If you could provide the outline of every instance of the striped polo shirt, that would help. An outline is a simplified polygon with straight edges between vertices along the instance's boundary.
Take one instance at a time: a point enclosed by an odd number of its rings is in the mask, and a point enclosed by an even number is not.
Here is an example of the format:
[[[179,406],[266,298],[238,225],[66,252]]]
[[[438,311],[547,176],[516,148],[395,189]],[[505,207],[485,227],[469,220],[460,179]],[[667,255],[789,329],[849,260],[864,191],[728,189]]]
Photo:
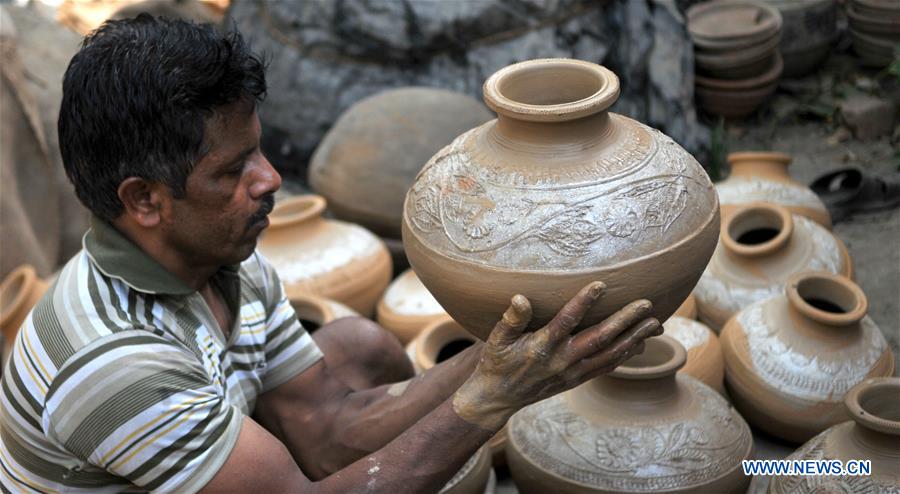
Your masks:
[[[227,340],[203,298],[108,224],[95,218],[83,242],[83,250],[69,261],[21,327],[3,374],[0,410],[0,483],[7,492],[192,492],[201,488],[218,472],[238,438],[243,416],[253,412],[256,397],[298,375],[321,358],[321,352],[299,322],[272,267],[257,252],[239,265],[222,267],[211,280],[232,312],[234,323]]]

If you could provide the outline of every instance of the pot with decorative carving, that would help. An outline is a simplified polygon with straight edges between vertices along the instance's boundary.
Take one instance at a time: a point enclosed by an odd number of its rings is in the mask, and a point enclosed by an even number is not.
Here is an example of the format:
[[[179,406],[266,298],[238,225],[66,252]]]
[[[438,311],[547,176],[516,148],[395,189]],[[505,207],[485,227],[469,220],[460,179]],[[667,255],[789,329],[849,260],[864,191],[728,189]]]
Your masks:
[[[327,220],[321,216],[327,205],[323,197],[315,195],[302,195],[279,201],[269,217],[270,225],[258,242],[258,248],[272,264],[284,285],[289,300],[305,292],[341,302],[365,317],[371,316],[379,298],[390,282],[391,274],[391,260],[387,248],[375,235],[360,226],[336,220]]]
[[[861,289],[847,278],[825,272],[802,272],[790,277],[782,295],[753,304],[739,312],[724,328],[720,339],[725,360],[726,382],[734,404],[748,421],[773,435],[795,442],[803,442],[827,428],[848,418],[841,403],[844,396],[852,387],[868,378],[893,375],[893,354],[881,332],[872,319],[866,316],[867,300]]]
[[[743,205],[760,201],[773,203],[783,206],[793,213],[801,215],[811,219],[830,230],[832,226],[830,215],[821,199],[807,186],[791,178],[787,171],[792,156],[783,153],[773,152],[736,152],[728,155],[728,161],[731,167],[731,175],[725,180],[715,184],[724,218]]]
[[[900,378],[894,377],[868,379],[858,384],[847,393],[843,401],[851,420],[832,427],[809,441],[787,458],[788,460],[841,461],[848,468],[850,460],[869,460],[871,464],[871,473],[855,476],[833,476],[829,475],[805,476],[775,476],[770,483],[768,493],[773,494],[806,494],[829,493],[862,494],[895,494],[900,491]]]
[[[676,340],[684,346],[687,353],[686,364],[678,371],[697,379],[718,392],[724,395],[724,362],[721,347],[716,334],[707,326],[700,322],[677,316],[673,316],[665,322],[664,326],[666,335]]]
[[[0,328],[5,339],[7,351],[12,348],[18,331],[31,310],[44,294],[48,288],[48,284],[38,276],[33,266],[29,265],[22,265],[9,273],[0,285]]]
[[[782,293],[785,282],[791,274],[809,270],[823,270],[849,277],[852,277],[852,264],[844,244],[829,231],[806,217],[792,214],[782,206],[760,202],[743,206],[723,219],[721,239],[694,292],[697,299],[699,318],[717,333],[729,318],[743,308],[753,303]]]
[[[420,281],[413,270],[409,269],[396,278],[388,287],[378,304],[376,309],[377,321],[386,329],[390,330],[404,344],[408,343],[418,335],[422,329],[430,323],[447,316],[446,313],[440,305]]]
[[[630,359],[608,375],[596,378],[572,390],[526,407],[513,416],[507,425],[509,437],[507,457],[514,480],[521,493],[701,492],[734,493],[745,491],[750,479],[742,474],[741,461],[752,457],[753,444],[749,427],[735,410],[716,392],[692,377],[675,373],[686,361],[685,348],[672,338],[661,336],[645,340],[645,352]]]
[[[665,321],[687,297],[716,245],[719,221],[718,200],[707,174],[692,156],[663,133],[607,110],[620,93],[617,76],[605,68],[589,62],[566,59],[543,59],[513,64],[493,74],[484,85],[485,102],[498,114],[498,118],[463,134],[433,157],[422,170],[407,195],[404,206],[403,240],[410,262],[422,282],[457,323],[484,340],[517,292],[529,297],[533,310],[532,329],[546,324],[566,302],[591,281],[602,280],[609,288],[581,322],[585,326],[598,322],[634,299],[647,298],[654,304],[652,316]]]

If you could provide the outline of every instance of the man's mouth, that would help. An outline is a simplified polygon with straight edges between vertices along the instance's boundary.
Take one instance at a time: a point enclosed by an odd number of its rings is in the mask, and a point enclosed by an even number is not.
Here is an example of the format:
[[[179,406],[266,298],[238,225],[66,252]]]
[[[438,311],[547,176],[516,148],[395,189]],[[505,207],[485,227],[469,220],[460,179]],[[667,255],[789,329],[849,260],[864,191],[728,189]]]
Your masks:
[[[273,210],[275,202],[274,195],[267,195],[261,200],[262,204],[259,210],[250,217],[247,224],[246,231],[260,226],[265,229],[269,224],[268,215]]]

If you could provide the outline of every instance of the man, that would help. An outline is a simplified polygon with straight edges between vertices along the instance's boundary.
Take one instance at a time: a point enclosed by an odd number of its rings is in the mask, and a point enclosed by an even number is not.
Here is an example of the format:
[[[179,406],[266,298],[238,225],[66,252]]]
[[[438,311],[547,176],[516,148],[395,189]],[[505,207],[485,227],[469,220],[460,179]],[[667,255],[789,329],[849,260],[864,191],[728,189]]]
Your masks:
[[[211,27],[141,16],[133,20],[109,22],[87,38],[66,72],[59,127],[62,156],[78,197],[95,214],[82,251],[70,261],[22,327],[3,378],[1,480],[7,490],[29,492],[137,490],[167,492],[436,492],[517,409],[609,371],[642,348],[642,340],[661,331],[658,321],[647,318],[650,302],[635,301],[601,324],[571,334],[604,287],[599,281],[586,287],[544,328],[525,334],[532,312],[527,298],[517,294],[485,344],[476,345],[418,378],[411,378],[411,368],[398,343],[373,323],[359,318],[343,319],[319,329],[314,340],[301,328],[270,265],[254,251],[258,235],[264,230],[281,179],[259,149],[260,127],[255,106],[265,93],[264,65],[244,45],[239,34],[219,35]]]

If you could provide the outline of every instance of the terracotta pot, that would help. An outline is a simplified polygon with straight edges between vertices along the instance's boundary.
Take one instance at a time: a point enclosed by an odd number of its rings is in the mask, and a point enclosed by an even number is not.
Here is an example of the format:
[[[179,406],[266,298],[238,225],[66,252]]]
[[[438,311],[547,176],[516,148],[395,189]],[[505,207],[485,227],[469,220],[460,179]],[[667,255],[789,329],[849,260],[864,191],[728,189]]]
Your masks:
[[[359,316],[359,314],[345,305],[338,302],[306,293],[299,293],[290,298],[290,302],[302,324],[305,329],[311,333],[318,329],[322,326],[340,318],[346,317]]]
[[[489,487],[489,479],[492,475],[491,461],[491,457],[487,448],[482,447],[466,462],[460,470],[439,492],[439,494],[483,494]]]
[[[672,316],[676,316],[689,319],[696,319],[697,313],[696,297],[691,293],[679,307]]]
[[[821,270],[852,277],[852,264],[844,244],[828,230],[807,218],[791,213],[783,207],[768,203],[759,202],[740,207],[723,220],[721,242],[693,292],[697,299],[699,319],[717,332],[733,314],[753,303],[780,294],[788,277],[794,273],[811,270]]]
[[[850,27],[861,33],[888,40],[900,41],[900,12],[893,16],[879,16],[865,15],[850,7],[847,12]]]
[[[764,43],[739,50],[722,53],[707,54],[699,52],[695,53],[696,68],[698,73],[727,80],[738,80],[754,78],[771,70],[773,63],[772,61],[778,53],[778,48],[781,38],[777,36],[768,40]]]
[[[732,50],[768,40],[781,32],[782,18],[777,9],[759,2],[742,0],[727,0],[699,3],[691,6],[686,12],[688,28],[695,46],[701,50]]]
[[[406,344],[416,337],[422,329],[432,322],[446,317],[446,313],[417,277],[414,271],[410,269],[403,273],[391,283],[378,303],[376,313],[378,322],[385,328],[392,332],[402,343]]]
[[[763,0],[768,4],[778,8],[783,20],[779,50],[784,60],[784,77],[797,77],[807,74],[817,67],[828,54],[839,33],[837,25],[838,9],[835,0]]]
[[[687,350],[687,359],[685,365],[678,372],[696,378],[711,388],[724,395],[724,363],[722,351],[717,335],[707,326],[699,322],[681,317],[673,316],[665,322],[664,326],[666,335],[678,341]]]
[[[665,321],[687,297],[715,244],[718,232],[718,203],[706,173],[691,155],[665,135],[628,118],[606,111],[619,95],[618,79],[611,71],[593,63],[567,59],[542,59],[514,64],[493,74],[484,85],[485,100],[499,117],[462,135],[427,163],[406,197],[403,227],[404,246],[417,275],[446,311],[467,330],[484,340],[517,292],[529,297],[533,310],[532,329],[546,324],[568,300],[589,283],[599,279],[608,285],[605,295],[583,319],[583,326],[594,324],[636,298],[649,298],[654,304],[653,316]]]
[[[853,44],[853,49],[858,54],[863,65],[875,67],[884,67],[890,64],[893,60],[893,51],[895,42],[866,34],[851,28],[849,30]]]
[[[314,195],[302,195],[279,201],[269,217],[270,225],[259,240],[258,248],[272,264],[282,281],[289,299],[305,293],[332,299],[346,305],[365,317],[371,317],[377,301],[391,280],[391,257],[382,242],[369,231],[357,225],[335,220],[327,220],[321,217],[326,205],[324,198]]]
[[[442,89],[423,87],[407,87],[381,92],[361,100],[343,112],[315,150],[309,166],[309,183],[316,192],[326,197],[330,208],[337,218],[360,224],[382,236],[400,239],[403,198],[416,175],[429,158],[461,133],[491,119],[491,114],[480,102],[467,95]]]
[[[769,485],[769,494],[810,494],[819,493],[886,494],[900,492],[900,378],[894,377],[868,379],[857,385],[848,392],[843,401],[851,420],[832,427],[814,438],[788,457],[789,460],[840,460],[847,466],[849,460],[871,460],[870,475],[852,476],[774,476]]]
[[[753,90],[768,87],[777,82],[783,69],[783,65],[781,57],[776,53],[771,56],[766,62],[766,70],[743,79],[719,79],[710,77],[706,77],[699,74],[695,75],[696,86],[714,90],[739,92]]]
[[[703,110],[711,114],[724,116],[729,119],[740,119],[751,115],[762,105],[767,102],[776,89],[783,65],[780,57],[777,53],[765,63],[770,67],[760,75],[733,81],[703,77],[699,74],[695,76],[696,83],[695,90],[698,102]]]
[[[803,272],[789,278],[783,295],[753,304],[739,312],[723,329],[721,337],[726,369],[726,381],[734,403],[748,421],[774,435],[794,442],[803,442],[830,426],[848,419],[840,402],[846,391],[867,378],[893,375],[893,354],[877,326],[866,314],[867,302],[862,290],[847,278],[824,272]]]
[[[723,219],[738,208],[749,203],[761,201],[782,205],[791,212],[811,219],[830,230],[832,226],[830,215],[821,199],[806,185],[791,178],[787,171],[792,156],[783,153],[773,152],[736,152],[728,155],[728,162],[731,167],[731,173],[727,179],[716,184]]]
[[[900,5],[894,0],[851,0],[850,4],[854,10],[863,15],[874,17],[895,17],[900,16]]]
[[[23,265],[8,273],[0,286],[0,329],[5,339],[6,347],[10,349],[13,347],[17,333],[35,304],[39,301],[48,288],[48,284],[37,276],[35,269],[30,265]]]
[[[508,422],[509,438],[507,456],[513,479],[521,493],[693,492],[744,493],[751,479],[742,473],[741,461],[752,457],[752,438],[748,425],[721,396],[699,381],[675,372],[685,363],[686,351],[674,339],[663,336],[646,340],[645,352],[631,359],[607,376],[599,377],[574,389],[522,409]]]

